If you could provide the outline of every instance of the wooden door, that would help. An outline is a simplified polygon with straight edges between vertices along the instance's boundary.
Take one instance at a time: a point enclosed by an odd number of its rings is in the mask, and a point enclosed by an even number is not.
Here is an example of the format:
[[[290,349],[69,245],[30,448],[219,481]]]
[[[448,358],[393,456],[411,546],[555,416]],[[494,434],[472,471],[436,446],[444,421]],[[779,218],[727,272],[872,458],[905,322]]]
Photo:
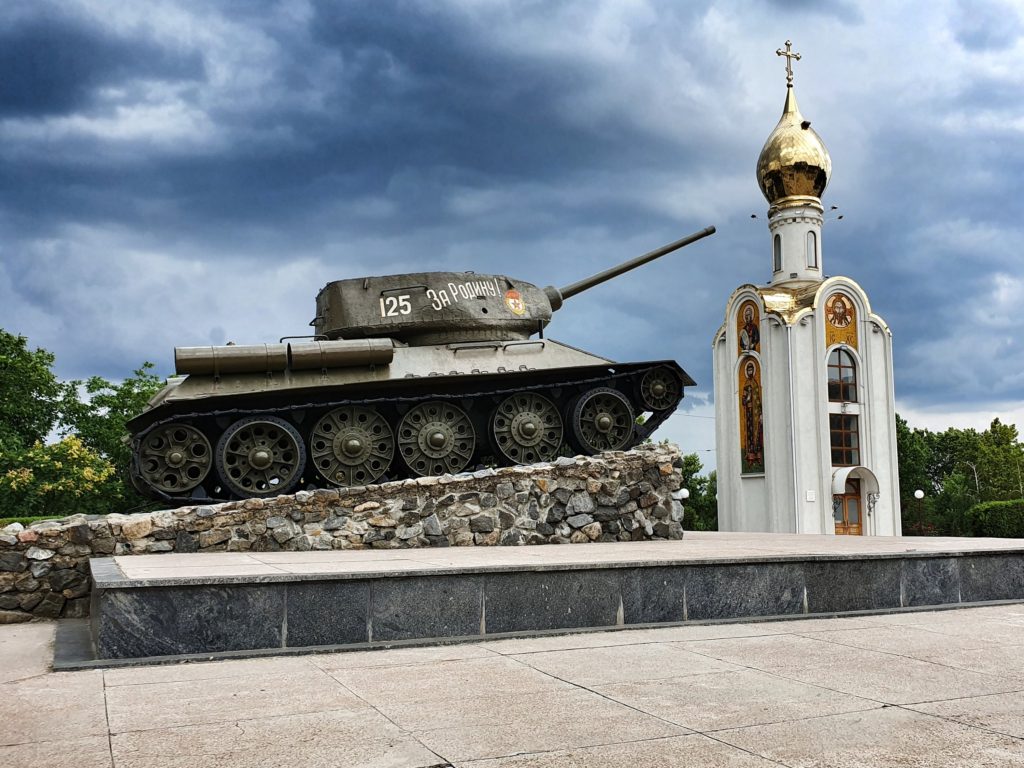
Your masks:
[[[853,479],[847,481],[844,494],[834,497],[833,505],[835,524],[835,531],[837,535],[861,535],[863,520],[863,504],[860,491],[860,480]]]

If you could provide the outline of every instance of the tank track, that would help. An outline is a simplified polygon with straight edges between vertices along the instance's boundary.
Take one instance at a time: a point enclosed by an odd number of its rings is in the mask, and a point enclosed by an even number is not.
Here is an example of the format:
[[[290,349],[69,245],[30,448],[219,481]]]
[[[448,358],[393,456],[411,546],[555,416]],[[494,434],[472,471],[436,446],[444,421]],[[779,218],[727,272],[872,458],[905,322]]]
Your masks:
[[[131,482],[141,494],[172,506],[211,503],[328,487],[363,485],[414,477],[552,460],[561,455],[592,454],[607,450],[626,450],[646,440],[674,411],[684,395],[680,371],[660,362],[622,372],[601,371],[601,375],[527,384],[514,375],[508,385],[472,391],[320,400],[269,407],[229,408],[175,414],[154,422],[130,437],[132,447]],[[205,467],[205,475],[197,483],[176,493],[173,484],[186,485]],[[338,479],[326,480],[328,471]],[[635,417],[650,414],[641,422]]]

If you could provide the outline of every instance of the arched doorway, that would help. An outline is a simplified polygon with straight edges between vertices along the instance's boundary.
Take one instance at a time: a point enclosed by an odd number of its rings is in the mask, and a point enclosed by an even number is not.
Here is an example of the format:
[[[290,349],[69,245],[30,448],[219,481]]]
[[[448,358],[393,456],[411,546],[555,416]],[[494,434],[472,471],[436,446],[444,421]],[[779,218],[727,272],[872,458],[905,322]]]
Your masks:
[[[869,521],[865,518],[870,515],[879,496],[878,482],[874,474],[864,466],[844,467],[835,470],[832,483],[833,519],[836,535],[863,535],[867,530]]]

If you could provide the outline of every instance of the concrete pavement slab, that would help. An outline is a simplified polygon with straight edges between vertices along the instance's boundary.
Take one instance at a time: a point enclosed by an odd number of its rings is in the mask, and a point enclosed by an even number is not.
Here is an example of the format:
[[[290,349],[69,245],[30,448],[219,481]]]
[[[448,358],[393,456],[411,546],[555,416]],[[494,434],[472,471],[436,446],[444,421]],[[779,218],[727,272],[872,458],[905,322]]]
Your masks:
[[[739,670],[721,673],[594,686],[594,690],[612,699],[695,731],[706,732],[729,728],[766,724],[878,708],[877,702],[751,670]]]
[[[733,638],[692,641],[680,640],[674,644],[689,651],[723,661],[782,674],[809,667],[830,666],[837,660],[837,656],[843,649],[839,646],[818,640],[810,635],[806,637],[787,633]],[[884,654],[867,651],[853,651],[869,657],[873,654],[880,658]]]
[[[498,655],[479,644],[454,644],[441,646],[400,648],[380,650],[317,654],[304,657],[317,667],[328,672],[335,670],[377,667],[394,667],[475,658],[493,658]]]
[[[107,723],[104,710],[104,697],[102,673],[98,671],[48,674],[23,680],[0,684],[0,745],[28,744],[107,735]]]
[[[533,752],[576,748],[620,742],[632,742],[686,734],[687,730],[609,700],[595,693],[575,688],[550,692],[498,697],[479,697],[449,700],[440,708],[428,713],[423,707],[398,707],[390,705],[383,711],[397,724],[412,731],[423,744],[450,761],[479,759]]]
[[[968,649],[961,649],[954,647],[947,650],[937,647],[922,651],[915,651],[915,657],[961,669],[999,676],[1017,681],[1019,687],[1024,688],[1024,645],[1011,646],[1007,645]]]
[[[722,624],[692,625],[673,627],[590,632],[575,634],[558,634],[534,637],[512,638],[481,642],[480,646],[501,654],[510,655],[582,648],[591,648],[679,640],[716,639],[753,636],[781,633],[776,624]]]
[[[317,670],[308,657],[278,657],[221,661],[120,668],[103,670],[104,682],[107,688],[119,686],[209,680],[267,674],[271,675],[308,674]]]
[[[1019,681],[893,654],[829,642],[821,638],[821,632],[805,636],[789,635],[679,643],[684,648],[732,663],[766,671],[791,679],[882,702],[901,704],[1004,692],[1019,689]]]
[[[467,767],[567,768],[571,766],[728,766],[756,768],[780,763],[790,766],[1024,766],[1024,683],[1018,677],[1024,610],[1020,604],[884,616],[675,627],[442,646],[67,673],[38,672],[48,663],[46,645],[24,642],[23,625],[0,627],[0,647],[21,648],[17,662],[34,675],[0,684],[0,766],[16,768],[56,765],[150,768],[333,765],[385,768]],[[696,653],[709,672],[663,677],[679,661],[693,662]],[[717,664],[733,671],[710,671]]]
[[[303,714],[336,710],[367,710],[367,705],[322,671],[310,667],[306,673],[254,673],[232,677],[115,686],[107,689],[106,700],[111,732],[139,731],[187,725],[230,722],[263,717],[269,712],[279,715]]]
[[[6,768],[82,768],[114,768],[108,738],[105,734],[101,736],[92,736],[80,738],[64,738],[59,740],[34,742],[10,746],[0,746],[0,764]]]
[[[27,678],[46,673],[49,669],[48,654],[44,651],[52,652],[55,624],[50,622],[29,622],[6,626],[0,634],[0,683]]]
[[[1024,741],[984,731],[897,707],[887,708],[717,732],[714,738],[794,768],[891,768],[898,765],[919,768],[1007,768],[1024,765]]]
[[[963,724],[996,732],[1024,739],[1024,690],[1008,693],[910,705],[908,708],[959,722]]]
[[[1021,689],[1021,682],[1017,680],[954,668],[928,662],[888,655],[864,656],[869,653],[851,648],[851,653],[838,655],[835,664],[830,667],[810,667],[806,669],[788,670],[784,673],[788,678],[891,704],[906,704],[1006,692]]]
[[[476,761],[456,761],[455,768],[596,768],[638,768],[679,768],[683,766],[698,766],[702,768],[770,768],[778,764],[698,734],[683,736],[539,753]]]
[[[332,670],[329,674],[354,693],[372,704],[381,707],[394,703],[437,703],[469,697],[482,692],[497,697],[569,689],[570,685],[507,657],[495,656],[487,658],[464,659],[409,666]]]
[[[982,647],[992,647],[992,643],[987,643],[976,637],[945,634],[921,626],[875,625],[874,626],[851,629],[824,630],[811,633],[798,630],[794,633],[811,639],[898,655],[903,655],[921,658],[919,654],[928,653],[936,649],[947,650],[954,648],[966,650]]]
[[[446,762],[373,710],[321,712],[277,717],[265,717],[241,721],[158,729],[142,732],[114,733],[111,745],[117,768],[294,768],[298,766],[335,766],[347,768],[424,768]]]
[[[510,657],[545,673],[585,687],[616,683],[723,672],[737,669],[734,665],[714,660],[702,655],[687,651],[676,645],[661,643],[638,644],[526,654]]]
[[[868,629],[824,631],[805,636],[842,645],[884,652],[962,669],[1024,680],[1024,636],[1020,645],[1005,645],[988,642],[974,634],[945,634],[916,626],[886,626]]]

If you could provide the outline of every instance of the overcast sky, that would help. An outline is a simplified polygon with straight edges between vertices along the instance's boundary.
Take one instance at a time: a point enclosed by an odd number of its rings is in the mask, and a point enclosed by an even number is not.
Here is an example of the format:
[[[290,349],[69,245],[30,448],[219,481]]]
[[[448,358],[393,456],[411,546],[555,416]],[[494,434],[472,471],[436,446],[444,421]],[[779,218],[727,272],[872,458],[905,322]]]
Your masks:
[[[784,62],[774,52],[789,38],[804,58],[794,66],[800,106],[832,152],[833,176],[823,201],[845,217],[825,224],[824,271],[857,279],[894,332],[897,410],[916,427],[985,426],[995,414],[1024,427],[1024,333],[1024,2],[888,2],[846,0],[673,2],[616,0],[432,1],[36,0],[0,6],[0,326],[56,353],[59,376],[121,378],[147,359],[169,375],[174,345],[266,342],[308,331],[316,293],[328,280],[407,271],[476,270],[559,286],[712,224],[719,234],[567,302],[550,327],[550,336],[620,360],[675,358],[699,383],[662,432],[714,465],[711,341],[733,288],[770,278],[770,243],[754,171],[759,149],[779,118],[785,94]]]

